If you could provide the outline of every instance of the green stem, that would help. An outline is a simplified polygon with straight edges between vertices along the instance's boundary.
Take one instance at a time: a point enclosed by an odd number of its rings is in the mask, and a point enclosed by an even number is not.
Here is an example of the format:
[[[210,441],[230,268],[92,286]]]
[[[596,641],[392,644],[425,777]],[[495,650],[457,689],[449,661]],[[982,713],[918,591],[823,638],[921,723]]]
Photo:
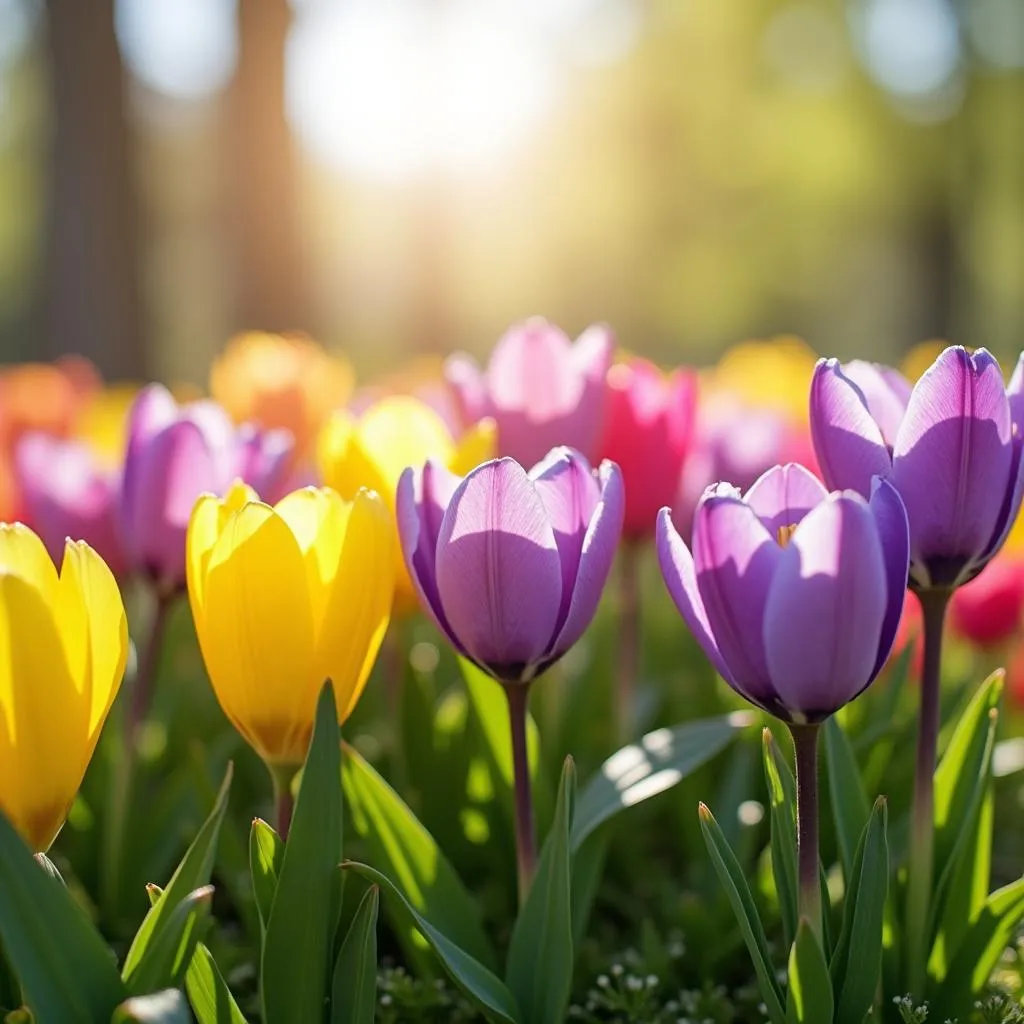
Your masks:
[[[277,832],[282,841],[286,841],[290,829],[295,803],[293,792],[293,784],[298,771],[297,767],[289,765],[268,765],[273,787],[274,817],[274,825]]]
[[[512,745],[515,809],[517,866],[519,901],[520,908],[525,903],[536,869],[536,847],[527,741],[527,708],[530,684],[520,683],[510,683],[504,687],[508,702]]]
[[[924,995],[927,963],[930,947],[929,922],[934,863],[934,776],[936,765],[940,710],[941,659],[945,617],[952,591],[935,589],[917,592],[923,614],[924,657],[921,680],[921,701],[908,863],[906,918],[908,983],[911,994],[919,998]]]
[[[618,583],[619,593],[619,624],[618,663],[616,698],[616,718],[619,742],[628,742],[632,737],[641,648],[641,622],[639,572],[639,545],[627,541],[620,546]]]
[[[791,724],[790,729],[794,745],[797,795],[797,836],[799,891],[798,898],[798,913],[801,918],[806,917],[820,943],[823,938],[819,843],[818,724],[797,725]]]

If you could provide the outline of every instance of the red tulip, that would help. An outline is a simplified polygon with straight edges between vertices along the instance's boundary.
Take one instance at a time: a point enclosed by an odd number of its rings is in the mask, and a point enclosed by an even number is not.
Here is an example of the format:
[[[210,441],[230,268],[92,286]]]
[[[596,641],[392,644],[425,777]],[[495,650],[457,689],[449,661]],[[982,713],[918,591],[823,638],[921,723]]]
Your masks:
[[[951,602],[950,609],[951,628],[958,634],[977,647],[986,648],[998,646],[1011,639],[1018,633],[1024,613],[1024,556],[1017,553],[998,556],[972,581],[958,589]]]
[[[666,375],[645,359],[634,358],[610,368],[607,376],[608,390],[606,420],[600,456],[618,463],[625,483],[625,507],[624,536],[631,539],[653,536],[657,514],[660,508],[674,503],[682,468],[692,440],[697,396],[697,381],[695,372],[682,368]]]

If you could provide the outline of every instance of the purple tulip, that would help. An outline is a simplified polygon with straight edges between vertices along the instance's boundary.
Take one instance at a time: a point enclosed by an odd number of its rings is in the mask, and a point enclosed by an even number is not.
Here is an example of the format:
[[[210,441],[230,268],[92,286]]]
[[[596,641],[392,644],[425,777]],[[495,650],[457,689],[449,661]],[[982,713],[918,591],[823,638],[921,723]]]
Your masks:
[[[101,467],[93,451],[87,444],[40,433],[28,433],[21,438],[16,447],[14,465],[30,524],[40,537],[57,566],[62,562],[66,539],[83,540],[99,553],[115,576],[120,577],[126,568],[117,521],[117,504],[120,481],[120,471]]]
[[[811,388],[812,435],[823,475],[830,487],[850,487],[866,495],[873,475],[885,476],[900,493],[910,522],[911,582],[919,590],[955,588],[975,576],[1000,549],[1020,509],[1024,482],[1024,463],[1021,458],[1024,426],[1024,356],[1007,389],[998,362],[983,348],[970,355],[963,347],[948,347],[911,390],[909,383],[893,369],[860,362],[841,365],[834,359],[818,362]]]
[[[853,491],[830,492],[804,467],[793,463],[769,469],[744,495],[727,483],[708,488],[698,505],[694,519],[692,554],[675,529],[668,508],[658,514],[657,545],[661,571],[677,608],[721,676],[746,699],[783,720],[798,724],[820,722],[856,697],[876,676],[888,656],[896,633],[906,585],[909,543],[906,513],[895,489],[883,480],[874,481],[870,502]]]
[[[605,379],[612,360],[614,340],[610,331],[601,325],[590,326],[573,344],[562,330],[537,317],[510,329],[497,343],[485,372],[469,356],[455,355],[445,364],[445,375],[452,390],[464,426],[492,416],[498,425],[498,452],[528,466],[540,461],[552,448],[566,443],[590,459],[597,457],[604,420],[607,389]]]
[[[405,562],[425,610],[457,650],[502,683],[528,683],[566,653],[592,621],[611,566],[624,519],[623,485],[617,465],[606,461],[595,472],[583,456],[569,448],[556,448],[528,473],[510,457],[487,462],[460,479],[432,460],[420,470],[406,469],[397,488],[397,518]]]
[[[180,406],[163,386],[154,383],[138,394],[130,414],[120,507],[120,522],[131,567],[153,578],[169,590],[181,587],[185,579],[185,535],[190,514],[197,498],[203,493],[224,494],[235,480],[241,478],[264,497],[274,498],[285,485],[292,450],[288,432],[261,431],[247,425],[236,429],[222,408],[212,401],[199,401]]]

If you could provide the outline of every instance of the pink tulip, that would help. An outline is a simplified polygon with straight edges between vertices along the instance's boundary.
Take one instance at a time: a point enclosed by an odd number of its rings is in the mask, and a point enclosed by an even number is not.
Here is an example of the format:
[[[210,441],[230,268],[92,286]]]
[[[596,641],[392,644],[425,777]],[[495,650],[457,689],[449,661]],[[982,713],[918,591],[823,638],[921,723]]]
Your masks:
[[[684,462],[692,440],[697,396],[697,374],[681,368],[668,375],[646,360],[635,358],[610,368],[608,375],[608,407],[600,456],[619,464],[625,484],[625,517],[623,535],[631,540],[654,535],[657,512],[662,507],[674,503]]]
[[[610,330],[598,324],[590,327],[573,343],[561,329],[538,317],[510,329],[498,342],[485,371],[469,356],[456,354],[445,363],[445,375],[453,394],[464,427],[489,415],[498,423],[498,452],[528,466],[540,461],[551,449],[566,444],[590,459],[596,459],[605,415],[606,397],[606,377],[615,343]]]

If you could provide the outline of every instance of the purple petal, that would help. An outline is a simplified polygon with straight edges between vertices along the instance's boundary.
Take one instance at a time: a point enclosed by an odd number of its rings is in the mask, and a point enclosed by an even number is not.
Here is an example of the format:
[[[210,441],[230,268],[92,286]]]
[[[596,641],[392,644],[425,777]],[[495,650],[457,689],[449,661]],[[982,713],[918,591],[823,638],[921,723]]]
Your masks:
[[[842,373],[859,388],[869,413],[877,425],[887,447],[892,450],[912,391],[912,384],[898,371],[892,368],[860,360],[855,360],[842,365]]]
[[[485,379],[478,365],[470,356],[455,354],[447,359],[444,365],[443,372],[461,422],[461,429],[465,429],[491,413],[491,404],[487,392]]]
[[[828,492],[816,476],[803,466],[795,462],[768,469],[751,487],[744,499],[758,516],[765,527],[774,537],[781,528],[795,525],[827,496]]]
[[[880,478],[876,478],[869,504],[875,519],[884,559],[887,591],[887,604],[877,655],[872,675],[877,675],[890,654],[900,621],[908,580],[909,550],[909,530],[905,508],[899,494],[892,485]]]
[[[621,533],[625,510],[625,493],[621,473],[617,465],[606,460],[599,467],[599,501],[591,516],[583,541],[577,575],[570,585],[572,589],[565,620],[550,647],[549,657],[558,658],[579,640],[595,615],[610,572]]]
[[[797,718],[816,721],[838,710],[856,696],[872,678],[887,608],[886,568],[876,522],[866,502],[857,494],[832,495],[805,518],[784,550],[767,598],[763,626],[767,658],[775,690],[784,706]]]
[[[658,514],[656,530],[656,546],[661,573],[671,596],[684,621],[720,676],[735,687],[731,673],[720,652],[709,623],[707,613],[697,585],[694,563],[691,553],[678,533],[672,521],[671,512],[668,508],[662,508]]]
[[[772,699],[763,640],[763,613],[771,579],[783,552],[752,509],[739,498],[718,488],[705,494],[695,514],[693,552],[698,586],[712,632],[737,688],[756,703],[766,706]]]
[[[133,533],[127,526],[136,520],[135,508],[139,491],[139,478],[142,464],[145,460],[145,452],[154,437],[178,418],[178,406],[171,394],[162,384],[151,384],[138,393],[132,404],[127,423],[127,440],[123,474],[120,516],[129,536]]]
[[[810,415],[813,444],[826,484],[832,489],[852,488],[866,497],[870,494],[873,475],[887,476],[891,469],[891,459],[879,427],[871,416],[862,392],[844,373],[836,359],[818,361],[811,383]]]
[[[560,612],[562,587],[561,566],[555,539],[542,501],[524,470],[510,458],[484,463],[462,480],[446,510],[437,543],[436,576],[440,601],[451,629],[471,657],[499,678],[509,680],[523,679],[546,652]]]
[[[991,541],[980,560],[983,564],[993,557],[1002,547],[1019,514],[1024,496],[1024,353],[1018,359],[1007,392],[1011,418],[1012,448],[1010,478],[1011,482]]]
[[[912,559],[923,565],[940,559],[951,565],[973,561],[985,552],[997,530],[1007,493],[1011,488],[1012,451],[1010,409],[998,363],[983,348],[971,356],[961,347],[947,348],[916,384],[895,446],[892,482],[902,497],[909,517]]]
[[[191,420],[183,419],[160,432],[150,443],[140,468],[139,491],[134,509],[135,517],[130,525],[134,552],[139,561],[137,567],[175,584],[183,583],[185,578],[185,536],[192,508],[202,493],[222,493],[225,485],[222,471],[202,430]]]
[[[577,578],[586,534],[595,510],[601,500],[601,489],[588,462],[577,452],[564,446],[553,450],[528,473],[543,503],[555,537],[562,568],[562,602],[557,630],[565,620]]]
[[[396,516],[403,558],[423,609],[458,652],[465,654],[465,649],[450,628],[439,597],[436,578],[436,556],[437,540],[445,509],[461,479],[437,463],[429,461],[422,469],[414,470],[411,466],[403,471],[396,489]]]
[[[235,438],[237,465],[234,473],[252,487],[267,504],[275,504],[289,492],[288,485],[292,471],[291,467],[294,450],[294,438],[290,431],[282,429],[264,430],[248,423],[238,427]]]

